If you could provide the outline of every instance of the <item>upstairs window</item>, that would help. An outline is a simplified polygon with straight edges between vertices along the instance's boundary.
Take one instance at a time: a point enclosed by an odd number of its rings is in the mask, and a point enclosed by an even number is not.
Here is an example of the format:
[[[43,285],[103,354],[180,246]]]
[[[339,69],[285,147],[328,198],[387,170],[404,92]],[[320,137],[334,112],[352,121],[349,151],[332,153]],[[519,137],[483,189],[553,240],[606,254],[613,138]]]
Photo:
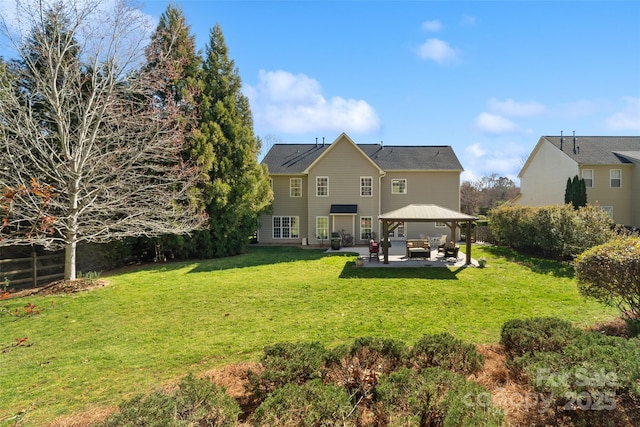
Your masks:
[[[392,190],[392,194],[407,194],[407,180],[405,179],[392,179],[391,182]]]
[[[316,180],[316,195],[319,197],[328,197],[329,195],[329,178],[325,176],[326,177],[317,177]]]
[[[363,197],[369,197],[373,196],[373,178],[371,177],[360,177],[360,196]]]
[[[584,180],[586,189],[587,188],[592,188],[593,186],[593,170],[591,169],[584,169],[586,170],[582,170],[582,179]]]
[[[621,186],[621,169],[611,169],[610,172],[610,187],[613,188],[620,188]]]
[[[290,181],[290,197],[302,197],[302,179],[300,178],[291,178]]]

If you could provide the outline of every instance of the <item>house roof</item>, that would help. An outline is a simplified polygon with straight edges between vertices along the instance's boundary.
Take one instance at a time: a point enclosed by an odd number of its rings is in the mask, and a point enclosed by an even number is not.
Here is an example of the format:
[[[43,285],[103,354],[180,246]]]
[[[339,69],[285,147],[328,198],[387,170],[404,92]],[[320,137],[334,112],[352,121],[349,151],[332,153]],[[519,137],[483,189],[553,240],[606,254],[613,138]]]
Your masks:
[[[636,158],[640,150],[640,136],[577,136],[574,150],[573,136],[564,136],[561,144],[561,136],[545,136],[544,138],[565,154],[581,165],[610,165],[632,163],[628,157],[634,157],[634,151]]]
[[[400,170],[447,170],[462,171],[463,169],[451,146],[382,146],[378,144],[355,144],[367,157],[381,169],[385,171]],[[312,144],[274,144],[261,163],[268,164],[270,174],[297,174],[304,173],[312,163],[326,151],[332,145]]]
[[[383,220],[416,221],[472,221],[477,219],[476,217],[469,215],[437,205],[431,204],[411,204],[399,209],[379,215],[379,219]]]

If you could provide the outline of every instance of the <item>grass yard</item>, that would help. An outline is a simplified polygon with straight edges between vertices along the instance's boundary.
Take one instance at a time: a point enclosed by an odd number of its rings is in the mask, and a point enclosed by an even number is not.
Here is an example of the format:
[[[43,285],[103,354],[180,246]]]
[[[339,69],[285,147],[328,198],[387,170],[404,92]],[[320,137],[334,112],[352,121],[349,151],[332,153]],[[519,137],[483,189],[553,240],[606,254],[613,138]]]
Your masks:
[[[248,254],[224,259],[156,265],[124,270],[105,276],[110,285],[90,291],[58,296],[17,298],[0,302],[0,426],[14,425],[16,414],[26,410],[22,425],[44,425],[57,417],[104,406],[114,406],[138,393],[146,392],[185,375],[243,361],[257,361],[265,345],[286,341],[319,341],[330,347],[364,335],[400,339],[412,345],[421,335],[446,331],[466,341],[478,343],[498,343],[501,326],[507,319],[554,315],[583,326],[615,317],[616,311],[592,301],[585,301],[578,293],[572,267],[560,263],[524,257],[500,248],[474,247],[473,257],[487,257],[489,268],[354,269],[355,255],[325,254],[320,251],[280,247],[251,247]],[[24,315],[26,304],[34,304],[39,314]],[[20,318],[8,313],[19,309]],[[20,346],[16,340],[26,338]]]

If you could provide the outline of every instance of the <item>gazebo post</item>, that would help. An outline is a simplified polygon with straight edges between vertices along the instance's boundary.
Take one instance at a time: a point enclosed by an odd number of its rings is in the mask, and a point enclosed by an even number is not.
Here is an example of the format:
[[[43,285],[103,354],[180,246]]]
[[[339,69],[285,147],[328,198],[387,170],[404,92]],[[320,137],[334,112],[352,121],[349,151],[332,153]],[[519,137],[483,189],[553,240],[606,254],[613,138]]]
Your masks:
[[[471,265],[471,221],[467,221],[466,234],[466,265]]]
[[[383,220],[383,239],[382,243],[383,247],[384,259],[383,263],[385,264],[389,264],[389,249],[388,251],[389,243],[389,228],[390,224],[387,220]]]

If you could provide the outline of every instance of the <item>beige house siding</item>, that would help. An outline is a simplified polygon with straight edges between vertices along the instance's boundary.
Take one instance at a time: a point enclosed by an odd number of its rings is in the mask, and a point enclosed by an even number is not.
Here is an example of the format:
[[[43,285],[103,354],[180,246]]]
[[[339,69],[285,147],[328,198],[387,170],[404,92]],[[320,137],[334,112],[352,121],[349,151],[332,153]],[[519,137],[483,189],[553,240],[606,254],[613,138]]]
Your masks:
[[[410,146],[384,147],[380,144],[357,144],[343,133],[330,146],[306,144],[277,144],[267,153],[264,162],[270,166],[274,195],[273,214],[262,216],[259,237],[260,243],[283,244],[295,244],[306,243],[320,246],[329,244],[331,232],[342,231],[352,234],[356,246],[368,243],[369,235],[363,237],[363,221],[370,219],[372,232],[381,238],[380,214],[412,204],[435,204],[458,211],[460,204],[459,197],[460,175],[463,169],[450,146]],[[273,216],[299,216],[300,233],[296,239],[273,238]],[[406,233],[394,238],[419,237],[421,233],[433,236],[451,233],[446,226],[438,227],[433,223],[406,223]],[[302,197],[292,199],[289,195],[289,180],[293,177],[303,178]],[[392,194],[391,183],[394,178],[407,179],[407,194]],[[316,184],[319,177],[328,178],[328,194],[318,196]],[[327,220],[327,240],[318,238],[317,219]],[[356,213],[331,213],[332,205],[344,211],[347,207],[334,205],[357,205]],[[361,193],[361,178],[370,178],[371,195]]]
[[[261,243],[296,244],[300,244],[303,237],[306,237],[306,231],[308,227],[307,200],[308,202],[307,180],[307,176],[301,175],[271,175],[274,198],[278,202],[273,204],[273,210],[271,214],[261,216],[260,221],[260,227],[258,233],[258,238]],[[280,238],[276,239],[273,238],[273,216],[294,216],[299,217],[299,238],[284,239]],[[302,197],[290,197],[290,178],[300,178],[302,181]]]
[[[602,207],[613,207],[613,219],[616,223],[621,224],[629,225],[633,224],[632,215],[631,193],[632,187],[632,180],[634,169],[631,165],[621,165],[581,165],[581,171],[587,169],[593,170],[593,188],[587,188],[587,201],[591,204],[596,204]],[[613,169],[619,169],[622,173],[622,180],[621,187],[613,189],[610,185],[610,171]]]
[[[355,244],[361,244],[366,242],[360,239],[360,216],[371,216],[376,222],[379,208],[379,170],[348,138],[339,138],[331,147],[308,171],[307,191],[308,197],[308,226],[307,233],[310,244],[319,244],[315,236],[316,216],[329,216],[329,233],[342,230],[353,235]],[[356,215],[330,215],[331,204],[356,204],[358,207]],[[360,197],[360,177],[372,177],[373,193],[372,197]],[[329,177],[329,196],[316,196],[316,181],[318,177]]]
[[[640,197],[636,195],[640,193],[640,161],[634,160],[633,166],[630,174],[631,184],[629,190],[629,195],[635,195],[637,196],[631,198],[631,220],[629,224],[635,227],[640,228]]]
[[[537,206],[563,204],[567,178],[579,174],[578,164],[560,151],[552,144],[544,139],[541,139],[528,160],[520,175],[521,197],[514,202],[521,205]]]
[[[410,204],[436,204],[459,212],[460,202],[459,190],[460,182],[460,171],[389,171],[381,180],[381,213],[389,212],[406,206]],[[438,227],[436,223],[428,222],[405,223],[405,237],[410,238],[419,238],[421,234],[433,236],[450,233],[449,228],[445,227]],[[393,179],[407,179],[407,194],[392,194],[392,183]],[[378,230],[381,224],[377,224]]]

